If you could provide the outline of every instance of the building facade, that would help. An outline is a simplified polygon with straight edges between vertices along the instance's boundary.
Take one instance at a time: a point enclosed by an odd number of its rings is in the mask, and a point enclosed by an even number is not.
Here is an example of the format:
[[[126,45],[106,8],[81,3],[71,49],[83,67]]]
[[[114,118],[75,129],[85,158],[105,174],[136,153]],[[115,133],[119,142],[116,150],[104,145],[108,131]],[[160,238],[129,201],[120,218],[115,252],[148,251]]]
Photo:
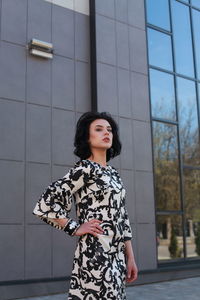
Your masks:
[[[200,102],[200,35],[198,30],[200,23],[200,4],[198,0],[90,0],[7,0],[0,0],[1,23],[0,28],[0,181],[1,199],[0,222],[0,299],[10,299],[67,292],[76,242],[76,237],[71,237],[41,221],[32,214],[35,203],[45,187],[52,181],[64,176],[78,158],[73,155],[73,142],[76,120],[86,111],[109,111],[119,125],[123,153],[108,163],[118,168],[127,191],[127,206],[133,232],[132,244],[139,271],[138,280],[132,284],[146,283],[200,275],[200,150],[199,146]],[[30,53],[29,45],[32,38],[53,44],[53,55],[52,59],[35,56]],[[75,218],[75,207],[70,215]]]

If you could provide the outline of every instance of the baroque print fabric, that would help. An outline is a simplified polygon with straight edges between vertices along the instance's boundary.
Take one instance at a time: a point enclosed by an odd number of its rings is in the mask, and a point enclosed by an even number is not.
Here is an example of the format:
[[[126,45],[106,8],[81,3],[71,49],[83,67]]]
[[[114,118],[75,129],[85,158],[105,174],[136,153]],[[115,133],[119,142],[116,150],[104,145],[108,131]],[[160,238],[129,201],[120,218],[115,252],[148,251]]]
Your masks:
[[[132,239],[132,231],[125,203],[126,192],[119,174],[115,168],[109,165],[103,166],[87,159],[77,161],[64,177],[53,182],[46,188],[37,202],[35,207],[33,213],[45,222],[58,229],[64,230],[56,221],[57,218],[69,218],[73,200],[75,204],[78,221],[71,222],[78,226],[93,219],[97,219],[101,220],[100,226],[103,228],[104,232],[95,237],[91,234],[85,234],[79,237],[74,256],[72,272],[70,284],[68,300],[126,300],[125,285],[126,269],[125,246],[125,241]],[[68,234],[72,235],[69,231]]]

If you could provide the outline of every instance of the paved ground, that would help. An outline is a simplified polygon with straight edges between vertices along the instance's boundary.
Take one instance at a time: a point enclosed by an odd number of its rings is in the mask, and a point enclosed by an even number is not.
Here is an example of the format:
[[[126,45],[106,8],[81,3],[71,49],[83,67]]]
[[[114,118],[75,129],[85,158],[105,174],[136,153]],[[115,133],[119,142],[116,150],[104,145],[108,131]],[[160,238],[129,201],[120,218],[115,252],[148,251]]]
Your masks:
[[[183,279],[179,280],[167,281],[159,283],[140,285],[132,287],[127,287],[126,292],[127,290],[127,300],[200,300],[200,277],[192,277],[194,278]],[[40,297],[24,298],[18,300],[67,300],[67,294],[58,294],[56,295],[52,295]]]

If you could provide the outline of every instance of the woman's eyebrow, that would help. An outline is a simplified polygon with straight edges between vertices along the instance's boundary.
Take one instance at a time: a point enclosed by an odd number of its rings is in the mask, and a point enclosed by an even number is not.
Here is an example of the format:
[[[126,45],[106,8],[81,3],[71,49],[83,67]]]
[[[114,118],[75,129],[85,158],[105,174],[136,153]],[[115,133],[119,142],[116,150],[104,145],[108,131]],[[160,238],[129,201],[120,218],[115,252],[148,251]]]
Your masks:
[[[95,126],[103,127],[105,126],[103,126],[98,124]],[[111,126],[109,124],[107,127],[111,128]]]

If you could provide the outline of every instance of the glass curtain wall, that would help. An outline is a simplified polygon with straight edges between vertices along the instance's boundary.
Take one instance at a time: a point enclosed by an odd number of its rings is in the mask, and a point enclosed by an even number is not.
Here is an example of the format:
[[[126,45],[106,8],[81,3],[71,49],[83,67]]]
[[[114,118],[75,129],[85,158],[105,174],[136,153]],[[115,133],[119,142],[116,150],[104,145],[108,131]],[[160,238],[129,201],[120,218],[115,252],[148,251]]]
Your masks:
[[[154,163],[154,173],[156,214],[158,261],[160,263],[176,262],[200,259],[200,99],[200,0],[146,0],[146,23],[148,50],[150,94]]]

